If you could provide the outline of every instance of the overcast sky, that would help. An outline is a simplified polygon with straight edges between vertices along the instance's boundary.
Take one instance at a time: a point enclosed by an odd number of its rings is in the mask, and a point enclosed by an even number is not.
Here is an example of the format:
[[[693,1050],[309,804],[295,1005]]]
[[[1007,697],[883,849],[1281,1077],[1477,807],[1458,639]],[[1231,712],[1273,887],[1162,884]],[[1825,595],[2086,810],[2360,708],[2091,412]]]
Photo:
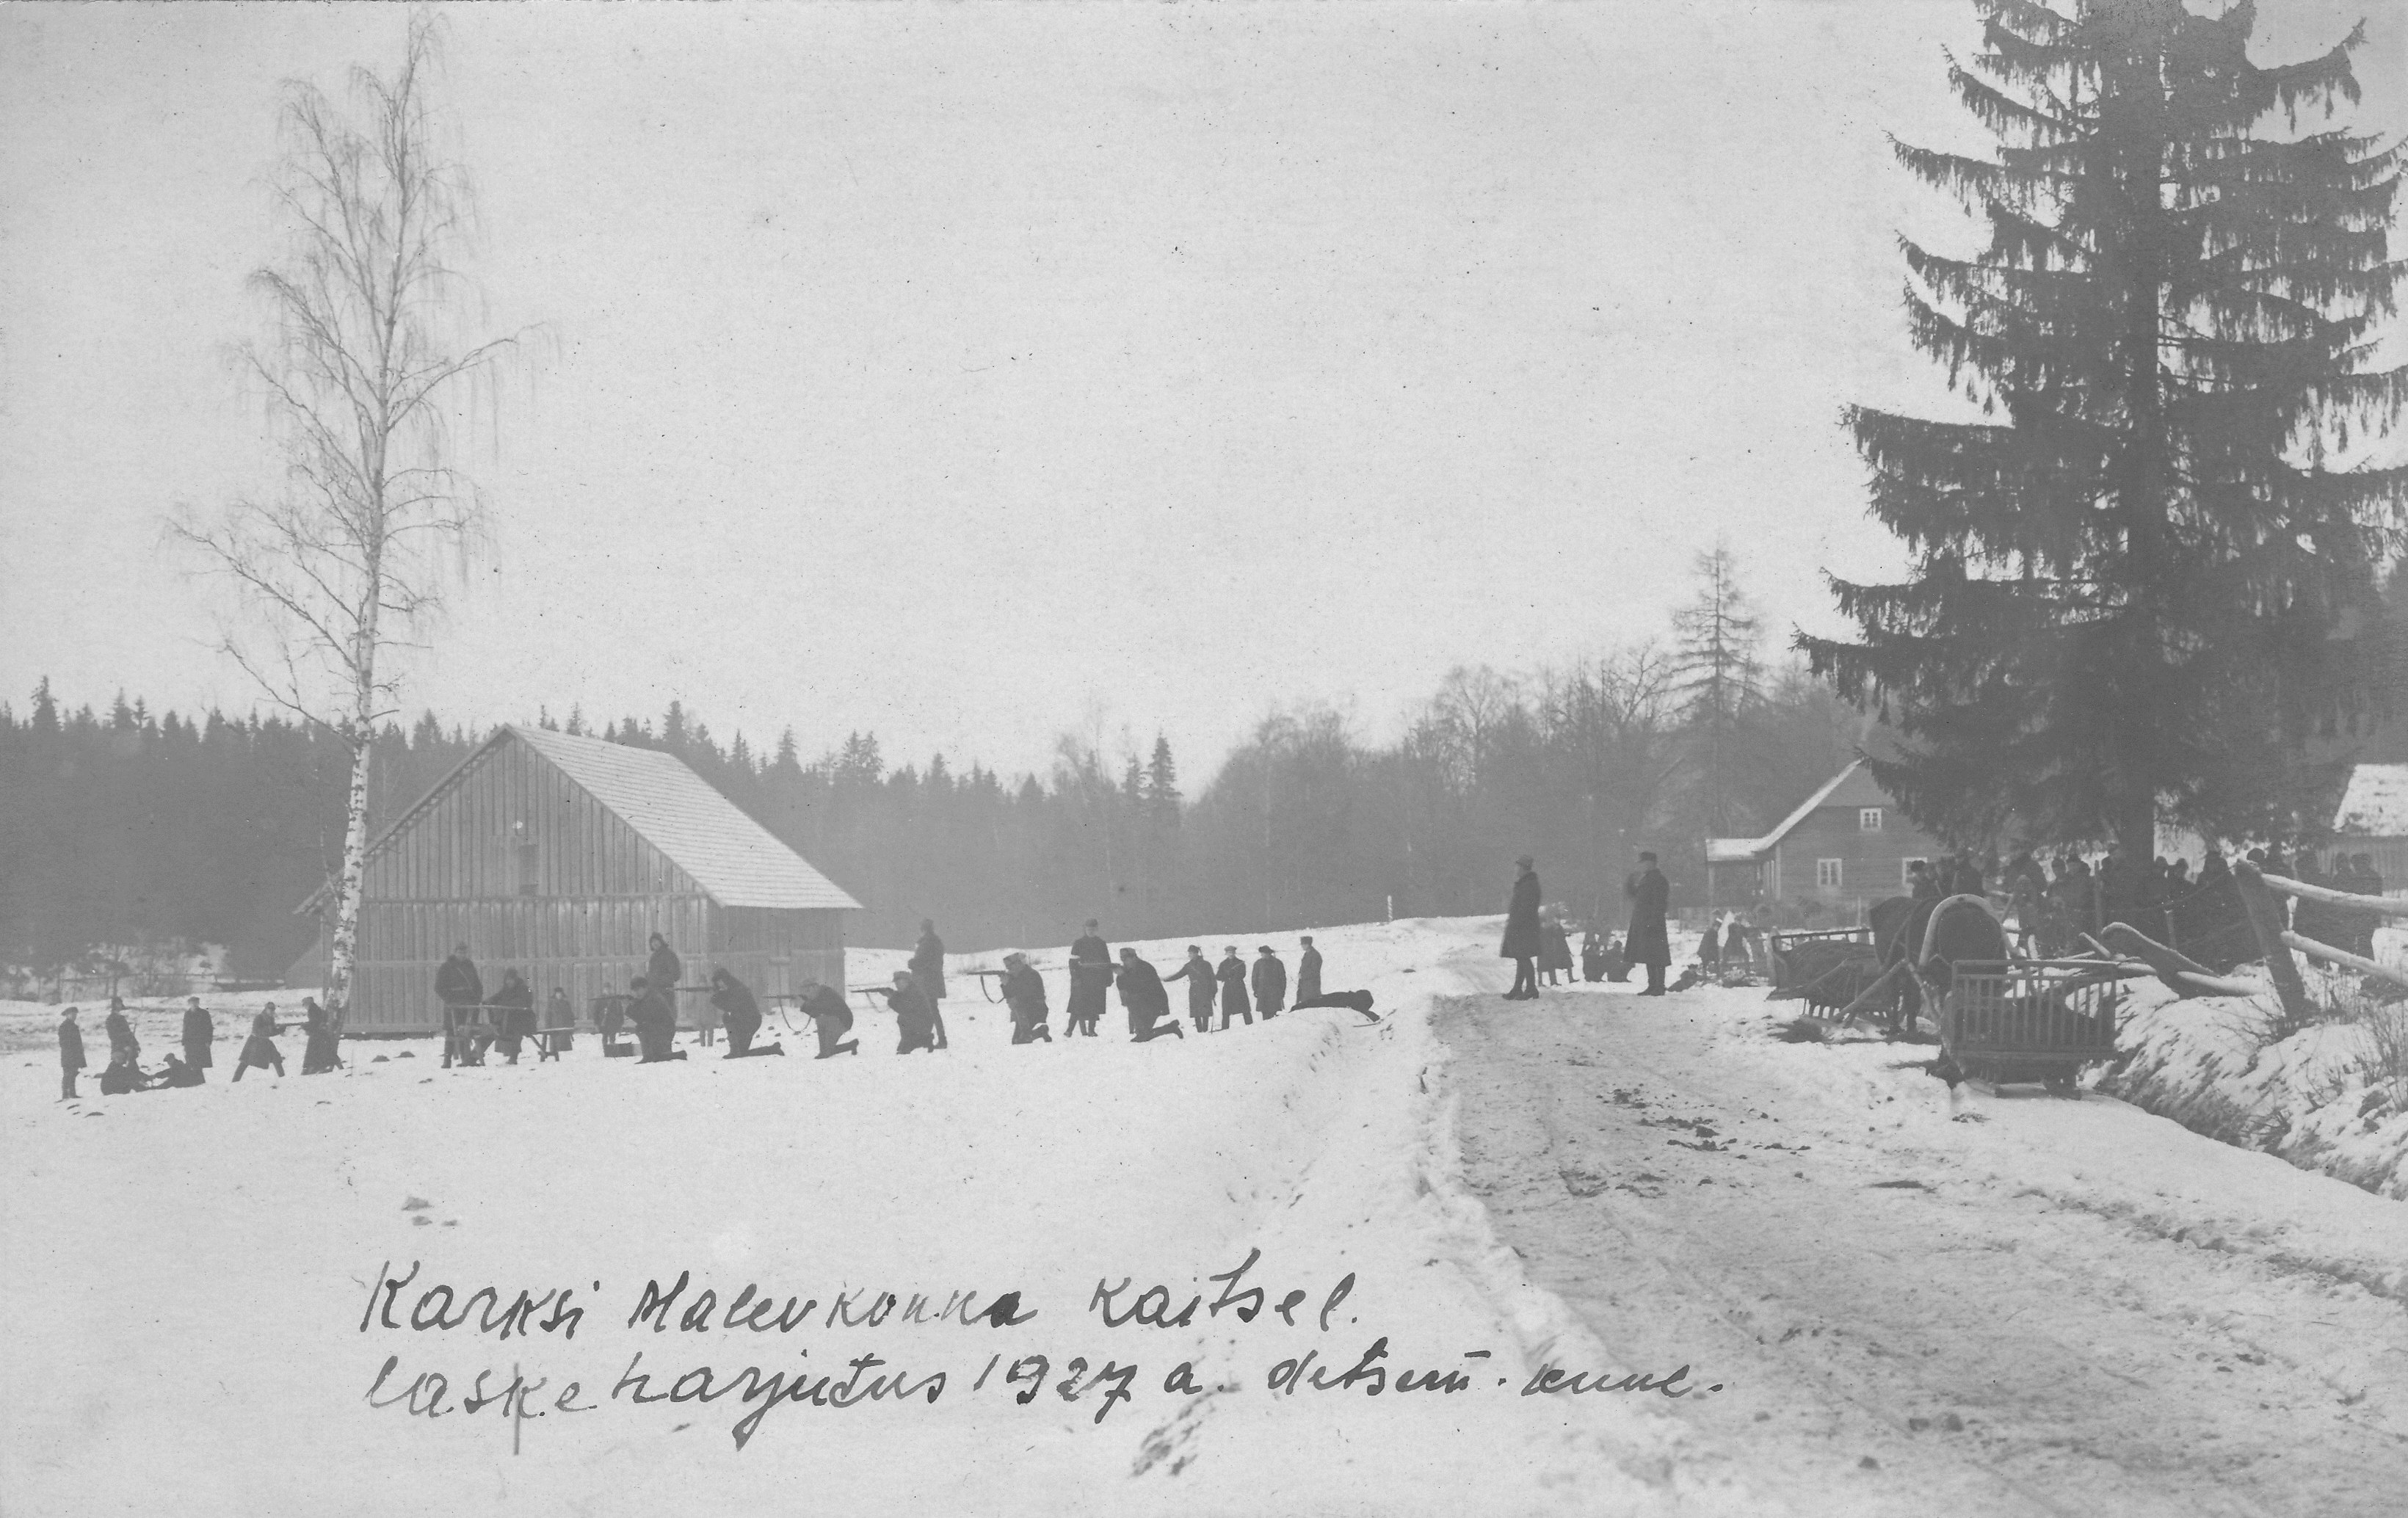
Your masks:
[[[1953,220],[1893,164],[1884,135],[1976,147],[1944,93],[1942,46],[1971,54],[1979,28],[1960,0],[1577,6],[455,7],[441,103],[482,206],[478,274],[495,331],[540,323],[552,337],[465,462],[491,496],[497,530],[405,697],[454,722],[659,713],[675,695],[724,738],[794,729],[808,756],[871,728],[890,756],[1041,768],[1062,729],[1169,735],[1193,784],[1272,707],[1332,700],[1377,740],[1455,663],[1523,668],[1663,634],[1697,552],[1727,537],[1772,628],[1833,626],[1820,575],[1893,570],[1837,414],[1851,400],[1944,409],[1939,380],[1903,342],[1895,233],[1944,236]],[[224,350],[260,328],[243,277],[278,247],[267,194],[280,80],[397,60],[407,16],[398,7],[0,7],[0,697],[18,706],[43,674],[70,703],[104,705],[120,687],[162,708],[250,709],[255,695],[208,644],[223,591],[160,545],[162,515],[273,485],[278,465]],[[2262,55],[2322,50],[2370,9],[2363,122],[2390,133],[2407,124],[2408,7],[2265,0]]]

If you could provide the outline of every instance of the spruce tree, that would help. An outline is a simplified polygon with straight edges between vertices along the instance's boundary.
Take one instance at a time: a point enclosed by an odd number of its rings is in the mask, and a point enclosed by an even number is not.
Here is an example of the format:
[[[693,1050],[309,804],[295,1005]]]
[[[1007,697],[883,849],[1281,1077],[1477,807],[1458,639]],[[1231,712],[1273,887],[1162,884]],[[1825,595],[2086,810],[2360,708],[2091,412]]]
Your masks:
[[[2329,124],[2337,105],[2359,99],[2350,60],[2363,28],[2311,62],[2265,67],[2249,58],[2250,4],[2203,17],[2174,0],[1974,0],[1986,23],[1983,53],[1949,77],[1962,104],[2000,141],[1989,161],[1899,145],[1903,165],[1987,222],[1987,247],[1964,260],[1903,242],[1912,338],[1991,421],[1939,422],[1858,407],[1846,419],[1871,473],[1870,509],[1909,548],[1913,578],[1900,584],[1832,583],[1861,641],[1799,638],[1815,669],[1899,723],[1906,741],[1872,772],[1919,822],[1957,839],[2014,830],[2052,841],[2115,837],[2146,857],[2159,811],[2221,835],[2285,830],[2313,778],[2297,760],[2309,729],[2384,698],[2345,634],[2378,627],[2377,569],[2401,544],[2408,469],[2329,466],[2371,430],[2386,431],[2408,391],[2408,370],[2372,370],[2373,322],[2391,313],[2399,268],[2386,253],[2401,150]]]

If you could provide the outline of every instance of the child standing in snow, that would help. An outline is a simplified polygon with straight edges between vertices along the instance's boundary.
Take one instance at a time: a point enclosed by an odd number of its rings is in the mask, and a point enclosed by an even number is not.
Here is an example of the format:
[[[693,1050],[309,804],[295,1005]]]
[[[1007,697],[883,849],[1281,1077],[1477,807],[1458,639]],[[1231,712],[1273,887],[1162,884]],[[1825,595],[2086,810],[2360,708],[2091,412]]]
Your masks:
[[[252,1067],[273,1067],[280,1080],[285,1073],[280,1050],[273,1040],[280,1031],[275,1013],[275,1003],[269,1002],[254,1018],[251,1033],[240,1053],[233,1081],[238,1082],[247,1069]]]

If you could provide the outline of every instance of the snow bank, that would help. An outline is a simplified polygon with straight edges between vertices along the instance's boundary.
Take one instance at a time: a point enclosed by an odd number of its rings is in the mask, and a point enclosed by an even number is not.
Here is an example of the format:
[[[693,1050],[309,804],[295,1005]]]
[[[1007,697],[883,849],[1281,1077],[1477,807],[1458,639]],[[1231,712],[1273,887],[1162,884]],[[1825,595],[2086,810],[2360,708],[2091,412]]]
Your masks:
[[[946,1006],[951,1052],[896,1059],[888,1023],[865,1018],[863,1058],[715,1060],[642,1067],[604,1058],[587,1038],[563,1062],[440,1071],[432,1040],[351,1043],[346,1072],[230,1083],[231,1047],[204,1089],[58,1103],[49,1008],[0,1008],[15,1049],[0,1073],[12,1178],[0,1195],[0,1336],[11,1353],[0,1388],[0,1487],[11,1511],[717,1511],[810,1506],[838,1511],[1410,1513],[1767,1511],[1762,1500],[1680,1476],[1675,1422],[1634,1397],[1522,1396],[1533,1354],[1593,1355],[1559,1305],[1530,1289],[1458,1181],[1430,995],[1467,988],[1446,959],[1481,949],[1485,929],[1409,923],[1319,932],[1332,988],[1369,984],[1388,1022],[1322,1009],[1207,1038],[1129,1045],[1116,1007],[1100,1039],[1011,1049],[1005,1016],[966,981]],[[484,1285],[580,1309],[575,1332],[410,1325],[436,1282],[461,1303]],[[738,1449],[733,1429],[767,1375],[896,1376],[913,1391],[846,1408],[778,1404]],[[1252,1321],[1200,1310],[1182,1326],[1106,1325],[1096,1295],[1127,1313],[1155,1283],[1169,1307],[1264,1287]],[[1363,1366],[1461,1379],[1454,1394],[1341,1384]],[[724,1317],[748,1287],[796,1326],[767,1334]],[[630,1324],[645,1295],[685,1277],[672,1313]],[[148,1055],[173,1037],[173,1005],[137,1017]],[[222,1008],[222,1034],[259,1000]],[[1167,967],[1182,944],[1140,946]],[[501,1395],[541,1379],[531,1403]],[[886,967],[862,952],[854,980]]]

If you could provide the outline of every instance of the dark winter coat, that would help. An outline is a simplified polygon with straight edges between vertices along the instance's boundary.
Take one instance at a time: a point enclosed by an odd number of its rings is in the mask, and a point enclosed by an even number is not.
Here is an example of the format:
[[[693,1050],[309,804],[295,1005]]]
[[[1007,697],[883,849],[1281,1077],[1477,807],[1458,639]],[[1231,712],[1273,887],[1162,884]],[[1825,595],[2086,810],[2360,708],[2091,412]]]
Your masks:
[[[759,1031],[763,1019],[755,995],[741,982],[731,977],[711,994],[710,1002],[720,1012],[732,1040],[739,1046],[747,1045]]]
[[[444,960],[436,977],[435,989],[437,997],[448,1007],[470,1006],[482,1003],[484,995],[480,979],[472,962],[466,958],[456,954]]]
[[[66,1072],[79,1071],[87,1066],[79,1026],[71,1021],[63,1020],[58,1026],[58,1033],[61,1068]]]
[[[676,1020],[674,1006],[665,989],[648,983],[646,991],[628,1008],[627,1020],[635,1026],[643,1059],[656,1062],[666,1057],[674,1041]]]
[[[1121,996],[1127,1012],[1131,1036],[1142,1036],[1163,1018],[1169,1015],[1169,996],[1159,972],[1148,961],[1133,956],[1121,961],[1118,982]]]
[[[1542,938],[1545,945],[1538,967],[1542,969],[1569,972],[1574,967],[1568,930],[1559,923],[1543,924]]]
[[[682,972],[682,965],[678,955],[665,942],[649,956],[646,974],[648,987],[661,992],[669,1001],[671,1008],[675,1008],[675,995]]]
[[[1296,978],[1296,1001],[1299,1005],[1320,996],[1323,958],[1317,948],[1307,947],[1301,953]]]
[[[104,1024],[109,1039],[112,1062],[138,1060],[140,1045],[123,1013],[119,1010],[111,1010],[107,1017]]]
[[[1200,1025],[1210,1020],[1217,989],[1217,979],[1212,965],[1199,953],[1190,957],[1165,980],[1186,980],[1188,983],[1189,1018]]]
[[[1498,957],[1512,959],[1529,958],[1535,960],[1543,951],[1540,917],[1541,888],[1536,872],[1524,871],[1513,883]]]
[[[273,1041],[280,1030],[273,1013],[264,1010],[253,1017],[250,1035],[238,1057],[238,1067],[265,1068],[281,1065],[280,1052]]]
[[[1070,990],[1066,1013],[1074,1023],[1099,1017],[1105,1010],[1107,994],[1112,981],[1112,968],[1108,945],[1097,936],[1082,936],[1072,944],[1069,967]]]
[[[932,931],[922,935],[908,966],[916,982],[933,1001],[944,999],[947,994],[943,971],[945,952],[941,939]]]
[[[1045,1025],[1050,1013],[1047,995],[1041,976],[1024,962],[1007,969],[1001,980],[1000,993],[1010,1012],[1015,1034],[1024,1036]]]
[[[925,993],[915,984],[882,988],[882,993],[897,1017],[900,1035],[897,1053],[906,1053],[921,1049],[934,1049],[935,1009]]]
[[[811,1019],[824,1037],[831,1038],[839,1038],[851,1029],[854,1021],[853,1011],[841,994],[831,987],[823,985],[810,997],[799,1004],[798,1012]]]
[[[1287,976],[1285,965],[1274,955],[1265,954],[1257,957],[1252,966],[1251,985],[1256,1008],[1268,1014],[1283,1010],[1286,1002]]]
[[[180,1038],[185,1051],[187,1064],[199,1067],[210,1067],[214,1065],[211,1050],[215,1036],[213,1020],[204,1009],[188,1007],[183,1015]]]
[[[1625,954],[1632,964],[1650,966],[1669,966],[1670,959],[1665,916],[1669,906],[1670,882],[1660,870],[1652,865],[1626,881],[1626,894],[1632,902],[1628,926],[1625,938]]]
[[[1222,987],[1222,1010],[1225,1017],[1240,1014],[1250,1014],[1252,1010],[1247,989],[1248,972],[1245,963],[1235,953],[1226,956],[1217,967],[1216,977]]]
[[[494,997],[493,1005],[501,1010],[497,1019],[499,1032],[506,1037],[534,1036],[538,1026],[534,1011],[533,989],[522,981],[506,984]]]

